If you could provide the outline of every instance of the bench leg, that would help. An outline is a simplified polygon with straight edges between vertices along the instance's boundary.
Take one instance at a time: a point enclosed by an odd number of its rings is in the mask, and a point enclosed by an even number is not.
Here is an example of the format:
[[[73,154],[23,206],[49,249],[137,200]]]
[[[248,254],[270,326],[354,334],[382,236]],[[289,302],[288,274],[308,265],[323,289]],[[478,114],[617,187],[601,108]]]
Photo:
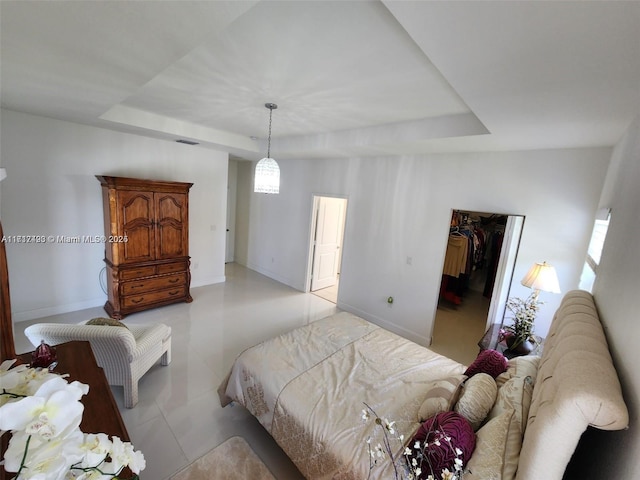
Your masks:
[[[166,350],[161,357],[161,365],[166,366],[170,364],[171,362],[171,346],[170,339]]]
[[[124,406],[127,408],[133,408],[138,402],[138,381],[125,381],[124,390]]]

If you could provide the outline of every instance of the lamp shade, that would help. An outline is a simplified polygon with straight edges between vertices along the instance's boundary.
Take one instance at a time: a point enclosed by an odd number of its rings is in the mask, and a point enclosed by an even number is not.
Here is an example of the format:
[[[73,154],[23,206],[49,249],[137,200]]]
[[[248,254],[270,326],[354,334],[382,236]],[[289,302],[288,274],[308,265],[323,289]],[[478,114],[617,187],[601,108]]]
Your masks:
[[[535,263],[521,281],[521,284],[532,289],[553,293],[561,293],[558,278],[554,267],[544,262],[540,263]]]
[[[280,170],[276,161],[271,158],[262,158],[257,164],[255,168],[254,187],[254,192],[258,193],[279,194],[280,174]]]

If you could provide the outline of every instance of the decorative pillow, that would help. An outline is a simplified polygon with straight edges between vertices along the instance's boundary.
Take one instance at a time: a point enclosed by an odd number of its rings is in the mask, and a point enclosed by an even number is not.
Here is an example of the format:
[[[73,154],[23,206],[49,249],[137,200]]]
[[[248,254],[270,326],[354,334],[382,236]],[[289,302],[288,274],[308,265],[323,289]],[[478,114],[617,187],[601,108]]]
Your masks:
[[[117,326],[121,327],[128,328],[124,323],[112,318],[98,317],[90,320],[86,322],[86,325],[98,325],[113,326]]]
[[[506,357],[501,353],[495,350],[489,350],[482,350],[474,361],[467,369],[464,374],[470,377],[478,373],[486,373],[492,377],[495,378],[502,373],[506,371],[508,366]]]
[[[448,411],[439,413],[424,422],[418,430],[409,445],[413,452],[413,457],[418,463],[422,471],[420,478],[425,479],[432,473],[435,478],[440,478],[443,470],[453,471],[456,458],[456,448],[462,452],[459,458],[462,462],[462,467],[470,459],[475,447],[476,440],[474,432],[467,420],[456,412]],[[419,442],[422,458],[415,448],[416,442]]]
[[[456,375],[432,382],[421,406],[418,415],[418,421],[422,422],[438,413],[451,410],[458,399],[461,385],[467,377],[463,375]]]
[[[508,380],[503,386],[498,389],[498,394],[495,403],[488,416],[489,418],[493,418],[499,415],[506,410],[513,409],[516,411],[518,421],[522,428],[523,433],[526,426],[533,393],[533,380],[528,376],[524,377],[514,377]]]
[[[498,391],[498,395],[495,403],[487,418],[492,419],[496,418],[506,412],[514,412],[508,433],[506,437],[503,473],[503,478],[513,478],[517,470],[518,462],[530,406],[533,389],[533,383],[530,377],[514,377],[508,380]]]
[[[498,388],[494,379],[489,375],[485,373],[478,373],[466,381],[462,386],[460,396],[455,406],[454,411],[458,412],[468,420],[475,432],[478,429],[494,405],[498,392]]]
[[[515,410],[505,411],[505,412],[489,421],[478,430],[476,436],[476,447],[465,468],[463,479],[468,480],[509,480],[502,475],[505,461],[505,450],[509,430],[514,424]]]
[[[534,382],[537,376],[537,373],[541,357],[532,355],[523,356],[515,357],[509,360],[508,361],[508,369],[497,377],[495,378],[499,388],[508,380],[516,376],[523,377],[530,376]]]

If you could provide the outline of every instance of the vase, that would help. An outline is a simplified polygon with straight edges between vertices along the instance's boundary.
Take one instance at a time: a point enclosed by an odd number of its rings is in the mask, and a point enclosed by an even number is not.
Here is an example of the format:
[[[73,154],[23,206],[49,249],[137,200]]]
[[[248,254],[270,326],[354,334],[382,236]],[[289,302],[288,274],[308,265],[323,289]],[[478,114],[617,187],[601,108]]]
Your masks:
[[[530,340],[526,340],[518,342],[516,335],[511,335],[505,337],[506,344],[511,353],[517,356],[528,355],[534,350],[535,346]]]
[[[39,367],[44,368],[49,368],[52,364],[56,363],[57,357],[55,348],[47,344],[42,339],[41,343],[35,350],[32,354],[32,359],[31,366],[35,368]]]

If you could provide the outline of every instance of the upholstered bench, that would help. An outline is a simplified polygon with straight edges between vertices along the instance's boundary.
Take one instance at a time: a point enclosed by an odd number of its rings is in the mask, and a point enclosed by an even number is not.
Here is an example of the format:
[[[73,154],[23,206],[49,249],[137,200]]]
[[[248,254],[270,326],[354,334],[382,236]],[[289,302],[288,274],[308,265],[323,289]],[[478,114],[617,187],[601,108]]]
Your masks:
[[[162,365],[168,365],[171,361],[171,328],[165,324],[115,326],[103,325],[40,323],[25,328],[25,334],[34,346],[40,345],[41,341],[53,345],[75,340],[89,341],[99,366],[103,368],[109,384],[124,387],[124,404],[126,408],[133,408],[138,401],[138,380],[159,360]]]

